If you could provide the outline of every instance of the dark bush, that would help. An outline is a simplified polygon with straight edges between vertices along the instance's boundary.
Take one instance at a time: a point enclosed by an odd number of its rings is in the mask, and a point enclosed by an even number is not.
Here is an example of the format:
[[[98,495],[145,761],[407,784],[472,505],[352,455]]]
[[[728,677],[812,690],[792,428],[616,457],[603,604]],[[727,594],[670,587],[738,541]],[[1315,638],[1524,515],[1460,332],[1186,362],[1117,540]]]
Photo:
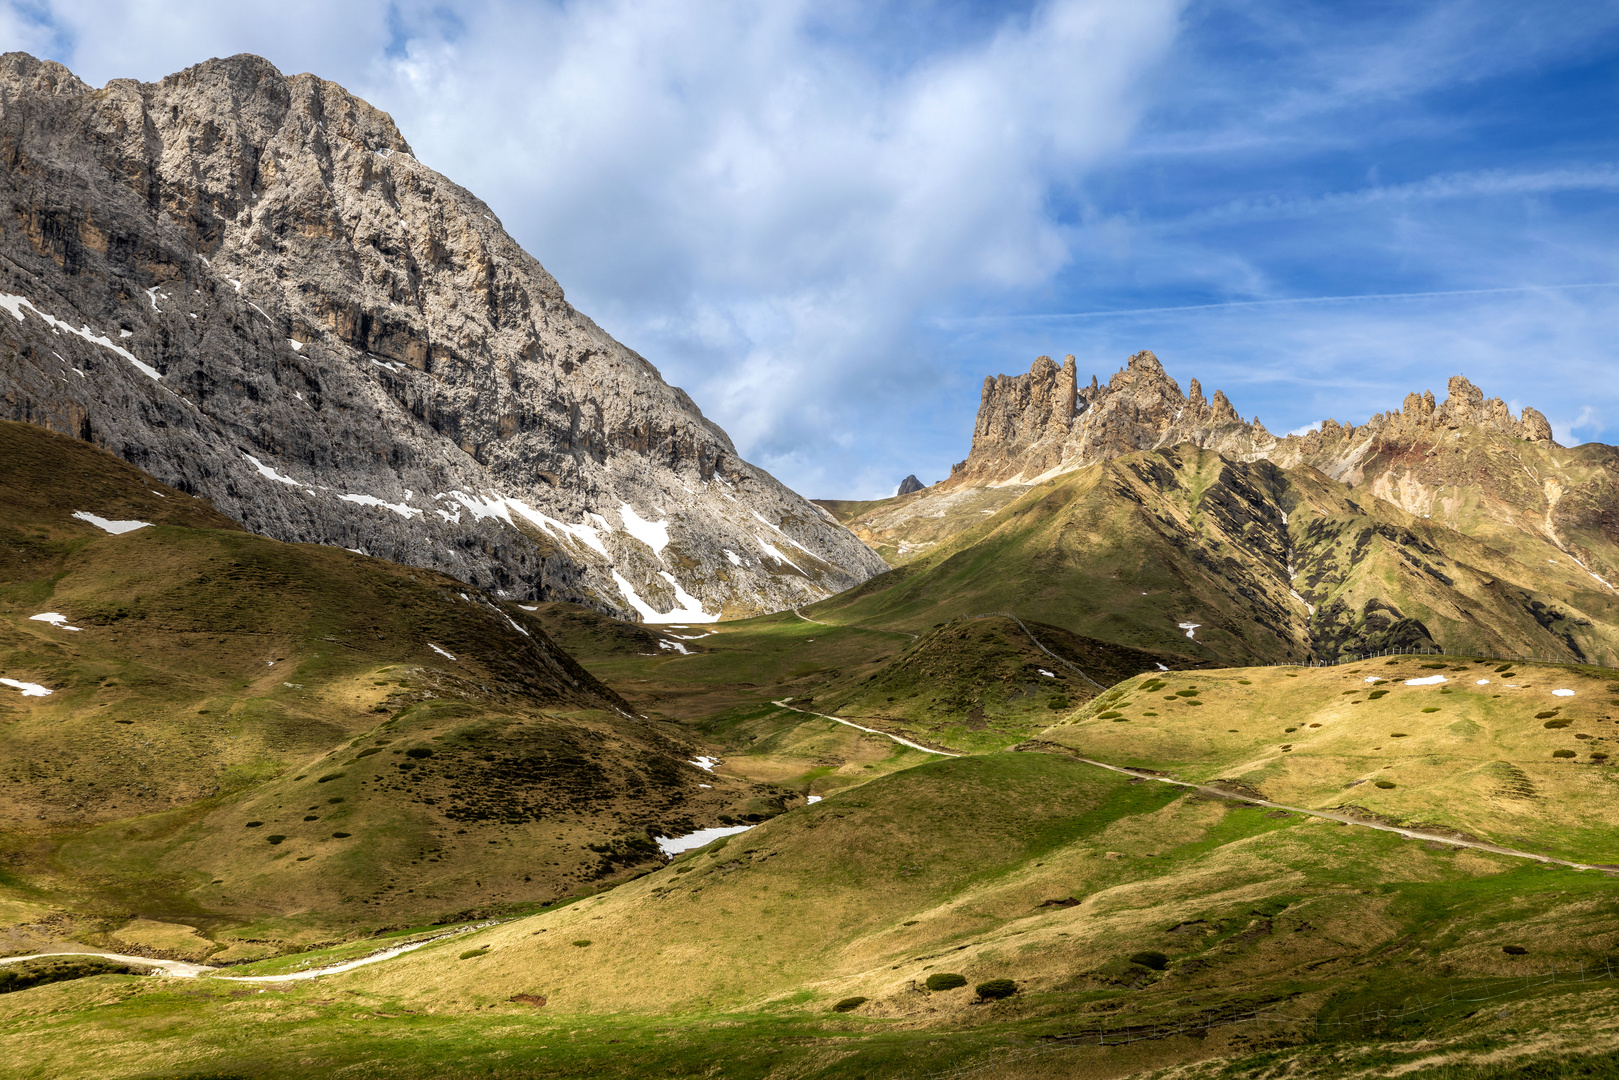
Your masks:
[[[1068,698],[1059,695],[1051,698],[1047,701],[1047,708],[1053,710],[1058,710],[1065,709],[1070,707],[1070,703]]]
[[[1136,953],[1129,958],[1131,963],[1136,964],[1159,971],[1166,970],[1169,960],[1165,954],[1149,951]]]
[[[1590,759],[1595,762],[1605,761],[1609,756],[1607,753],[1599,752],[1594,752],[1590,754]]]
[[[1515,945],[1502,946],[1502,951],[1507,954],[1517,956],[1526,954],[1527,950],[1523,947]]]
[[[1204,703],[1200,700],[1194,698],[1192,699],[1187,699],[1185,703],[1192,706],[1202,706]]]
[[[328,774],[318,778],[317,783],[325,783],[342,777],[346,774],[342,772]]]
[[[1190,688],[1175,692],[1174,696],[1186,698],[1195,697],[1201,692],[1194,688]]]
[[[332,837],[340,839],[350,837],[350,833],[340,831],[332,833]]]
[[[283,842],[286,838],[286,836],[282,834],[274,834],[266,837],[267,842],[273,845],[277,845]]]
[[[833,1007],[833,1011],[841,1013],[851,1012],[869,1000],[866,996],[853,996],[838,1001]]]
[[[1375,787],[1382,789],[1392,789],[1396,787],[1395,782],[1387,780],[1379,780],[1375,781]]]
[[[251,821],[246,823],[246,828],[253,828],[260,827],[265,823],[261,821]]]
[[[1117,711],[1110,711],[1112,710],[1098,714],[1098,718],[1103,719],[1113,719],[1121,717],[1123,714]]]
[[[1421,710],[1422,713],[1433,713],[1439,711],[1439,707],[1426,707]]]
[[[1558,709],[1551,709],[1553,710],[1543,711],[1536,714],[1534,718],[1544,720],[1556,716],[1560,710]]]
[[[958,988],[966,985],[967,981],[964,976],[956,973],[935,973],[926,979],[925,986],[930,991],[943,991]]]
[[[1571,725],[1571,721],[1564,719],[1547,720],[1543,725],[1544,728],[1554,730],[1566,728]]]
[[[1377,700],[1389,693],[1388,689],[1373,689],[1368,696],[1368,700]]]
[[[464,951],[460,954],[459,959],[463,960],[472,958],[481,957],[489,952],[489,947],[485,946]]]
[[[583,948],[591,946],[594,943],[589,939],[579,939],[570,943],[574,946]]]
[[[408,757],[419,759],[425,759],[434,756],[435,751],[433,749],[424,747],[416,747],[405,751]]]
[[[1557,758],[1573,758],[1577,755],[1575,751],[1566,749],[1560,749],[1552,752],[1552,757]]]
[[[987,1000],[997,1000],[1009,997],[1016,993],[1016,983],[1010,979],[994,979],[979,984],[974,988],[980,999]]]
[[[1408,733],[1391,733],[1390,738],[1403,738],[1408,737]]]

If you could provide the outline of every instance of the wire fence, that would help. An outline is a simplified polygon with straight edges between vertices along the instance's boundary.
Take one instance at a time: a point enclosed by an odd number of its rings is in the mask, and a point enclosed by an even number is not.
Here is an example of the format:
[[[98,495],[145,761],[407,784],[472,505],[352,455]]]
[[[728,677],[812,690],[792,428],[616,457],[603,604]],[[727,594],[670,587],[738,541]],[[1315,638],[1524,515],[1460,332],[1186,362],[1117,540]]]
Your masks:
[[[1113,1047],[1144,1041],[1189,1036],[1200,1038],[1213,1029],[1242,1024],[1287,1024],[1317,1038],[1328,1038],[1353,1028],[1353,1034],[1365,1036],[1393,1024],[1464,1006],[1506,999],[1549,986],[1613,982],[1617,976],[1610,961],[1605,959],[1600,968],[1579,964],[1575,971],[1558,972],[1554,965],[1545,973],[1505,978],[1458,989],[1453,982],[1442,995],[1426,999],[1418,992],[1402,999],[1398,1008],[1382,1003],[1368,1003],[1327,1016],[1322,1013],[1293,1014],[1273,1002],[1260,1005],[1219,1005],[1169,1018],[1108,1027],[1104,1024],[1053,1035],[1040,1036],[1043,1045],[1017,1048],[988,1062],[981,1060],[938,1071],[900,1073],[901,1080],[953,1080],[1028,1061],[1062,1051],[1090,1046]]]

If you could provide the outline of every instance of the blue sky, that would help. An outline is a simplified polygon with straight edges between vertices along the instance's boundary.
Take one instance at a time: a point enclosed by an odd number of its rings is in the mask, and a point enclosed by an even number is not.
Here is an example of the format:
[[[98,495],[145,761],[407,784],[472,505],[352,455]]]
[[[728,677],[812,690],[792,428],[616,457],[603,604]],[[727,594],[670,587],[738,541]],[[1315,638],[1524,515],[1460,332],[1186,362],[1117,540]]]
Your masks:
[[[604,0],[594,3],[255,2],[36,0],[0,5],[0,43],[60,60],[97,86],[114,77],[156,78],[210,56],[256,51],[288,72],[317,71],[390,111],[422,159],[487,199],[516,237],[560,279],[573,302],[655,363],[731,433],[745,455],[809,496],[886,495],[907,472],[935,481],[966,454],[983,377],[1025,371],[1036,354],[1076,354],[1082,373],[1107,378],[1133,350],[1152,348],[1182,385],[1194,376],[1279,433],[1328,417],[1355,423],[1459,372],[1514,405],[1541,408],[1565,443],[1619,439],[1619,4],[1052,1],[1044,3]]]

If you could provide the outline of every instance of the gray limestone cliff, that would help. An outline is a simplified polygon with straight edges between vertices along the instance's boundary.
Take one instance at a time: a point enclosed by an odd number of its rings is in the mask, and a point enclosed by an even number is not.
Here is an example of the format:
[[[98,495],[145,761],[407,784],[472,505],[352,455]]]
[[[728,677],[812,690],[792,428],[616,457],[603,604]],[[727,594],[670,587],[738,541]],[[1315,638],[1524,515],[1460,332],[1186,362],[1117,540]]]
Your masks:
[[[93,90],[60,65],[11,52],[0,66],[0,309],[0,413],[96,443],[267,536],[336,545],[440,571],[519,599],[570,599],[631,618],[681,622],[766,612],[824,597],[883,570],[881,561],[825,513],[739,457],[728,436],[652,366],[572,307],[551,275],[509,237],[485,203],[417,160],[388,115],[314,75],[284,76],[265,60],[247,55],[206,62],[152,84],[118,80]]]

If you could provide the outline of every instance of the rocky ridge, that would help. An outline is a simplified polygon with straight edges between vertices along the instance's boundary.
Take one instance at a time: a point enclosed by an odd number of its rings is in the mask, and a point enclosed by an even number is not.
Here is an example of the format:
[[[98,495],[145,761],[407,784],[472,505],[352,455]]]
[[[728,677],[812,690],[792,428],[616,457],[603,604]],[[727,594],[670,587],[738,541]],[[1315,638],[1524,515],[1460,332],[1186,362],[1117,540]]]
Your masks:
[[[881,561],[825,513],[739,457],[728,436],[652,366],[572,307],[551,275],[511,239],[483,202],[418,161],[388,115],[315,75],[284,76],[265,60],[247,55],[206,62],[152,84],[119,79],[93,90],[62,66],[13,52],[0,59],[0,194],[11,212],[0,219],[0,415],[71,434],[108,450],[269,537],[336,545],[444,572],[513,599],[566,599],[645,621],[707,621],[805,603],[851,586],[882,569]]]
[[[1358,428],[1329,419],[1308,435],[1273,436],[1257,417],[1245,422],[1221,390],[1208,399],[1195,377],[1185,394],[1150,351],[1141,351],[1103,385],[1093,374],[1089,387],[1078,386],[1075,357],[1068,355],[1060,368],[1047,356],[1038,357],[1027,375],[986,377],[970,455],[952,469],[949,485],[1024,484],[1133,452],[1188,442],[1238,460],[1270,460],[1287,467],[1305,462],[1353,485],[1366,479],[1364,464],[1372,447],[1395,440],[1430,439],[1467,425],[1531,442],[1552,443],[1552,431],[1543,414],[1529,407],[1517,418],[1500,398],[1485,399],[1482,392],[1461,375],[1450,378],[1447,401],[1437,404],[1431,391],[1408,394],[1399,412],[1378,413]]]

